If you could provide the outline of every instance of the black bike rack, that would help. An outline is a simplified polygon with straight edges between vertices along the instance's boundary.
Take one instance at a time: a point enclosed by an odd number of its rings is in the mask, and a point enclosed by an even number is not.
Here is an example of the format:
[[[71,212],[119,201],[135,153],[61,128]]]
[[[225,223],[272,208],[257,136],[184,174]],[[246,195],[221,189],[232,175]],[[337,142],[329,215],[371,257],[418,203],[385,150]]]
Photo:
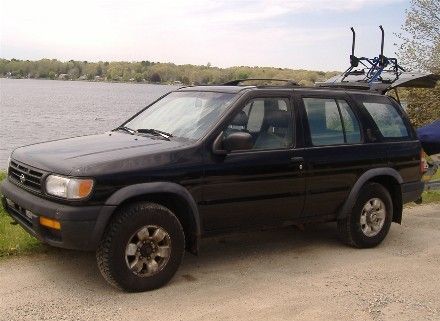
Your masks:
[[[340,82],[344,82],[347,77],[352,76],[364,76],[364,77],[356,80],[356,82],[368,84],[370,87],[375,83],[380,83],[382,82],[391,83],[398,79],[401,73],[405,71],[398,63],[397,58],[389,58],[384,55],[384,51],[385,33],[383,28],[380,24],[379,28],[381,31],[381,41],[380,54],[376,57],[372,58],[364,57],[358,57],[355,55],[356,33],[353,27],[350,28],[352,32],[352,49],[350,57],[350,66],[342,75]],[[382,76],[387,73],[387,78]]]

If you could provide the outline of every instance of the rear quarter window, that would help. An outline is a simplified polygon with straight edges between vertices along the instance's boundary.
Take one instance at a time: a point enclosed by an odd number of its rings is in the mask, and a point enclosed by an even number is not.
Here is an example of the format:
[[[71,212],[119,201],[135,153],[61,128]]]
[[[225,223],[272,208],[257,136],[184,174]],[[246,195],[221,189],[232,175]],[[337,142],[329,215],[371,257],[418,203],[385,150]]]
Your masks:
[[[409,132],[407,126],[406,126],[401,114],[397,110],[391,103],[373,102],[362,102],[363,105],[371,116],[380,132],[384,138],[409,138]]]

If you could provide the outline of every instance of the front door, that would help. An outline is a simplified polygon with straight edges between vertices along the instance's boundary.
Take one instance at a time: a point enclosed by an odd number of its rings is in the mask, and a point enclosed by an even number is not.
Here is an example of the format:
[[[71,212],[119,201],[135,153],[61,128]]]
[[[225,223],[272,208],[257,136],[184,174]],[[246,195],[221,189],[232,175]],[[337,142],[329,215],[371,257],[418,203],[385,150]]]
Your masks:
[[[273,96],[251,98],[235,111],[232,121],[227,122],[224,127],[223,136],[235,131],[241,131],[249,133],[253,138],[253,147],[248,150],[233,151],[224,156],[210,155],[207,160],[205,170],[205,183],[203,189],[203,202],[200,207],[203,229],[208,232],[232,229],[243,229],[253,226],[264,226],[277,225],[300,216],[302,211],[305,197],[305,180],[302,173],[302,151],[295,151],[294,123],[292,105],[290,95],[273,97]]]

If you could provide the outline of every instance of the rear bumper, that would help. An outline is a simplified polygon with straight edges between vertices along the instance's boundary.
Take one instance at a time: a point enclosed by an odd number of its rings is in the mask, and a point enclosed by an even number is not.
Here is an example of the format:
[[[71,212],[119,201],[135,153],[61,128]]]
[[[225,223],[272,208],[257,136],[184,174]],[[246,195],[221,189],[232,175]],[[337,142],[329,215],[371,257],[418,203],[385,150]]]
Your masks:
[[[103,234],[106,225],[115,207],[113,206],[72,206],[56,203],[39,197],[24,190],[13,184],[6,179],[2,183],[0,187],[0,191],[3,195],[1,200],[3,206],[8,214],[28,232],[44,243],[54,246],[63,248],[85,250],[95,250]],[[40,215],[57,220],[61,223],[61,230],[50,229],[40,225],[39,220]]]
[[[424,189],[424,184],[421,180],[416,182],[404,183],[401,184],[402,196],[402,200],[404,204],[407,203],[415,201],[419,199],[420,199],[422,193]]]

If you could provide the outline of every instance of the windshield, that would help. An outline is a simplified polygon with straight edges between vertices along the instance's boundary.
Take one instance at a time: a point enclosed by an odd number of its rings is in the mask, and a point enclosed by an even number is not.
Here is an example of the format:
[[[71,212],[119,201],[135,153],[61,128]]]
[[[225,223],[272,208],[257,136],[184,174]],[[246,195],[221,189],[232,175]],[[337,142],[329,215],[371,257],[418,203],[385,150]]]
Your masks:
[[[180,137],[197,140],[203,136],[217,121],[230,104],[235,96],[234,94],[209,92],[173,92],[155,103],[124,125],[129,128],[134,130],[147,129],[153,129],[168,133],[175,137]]]

